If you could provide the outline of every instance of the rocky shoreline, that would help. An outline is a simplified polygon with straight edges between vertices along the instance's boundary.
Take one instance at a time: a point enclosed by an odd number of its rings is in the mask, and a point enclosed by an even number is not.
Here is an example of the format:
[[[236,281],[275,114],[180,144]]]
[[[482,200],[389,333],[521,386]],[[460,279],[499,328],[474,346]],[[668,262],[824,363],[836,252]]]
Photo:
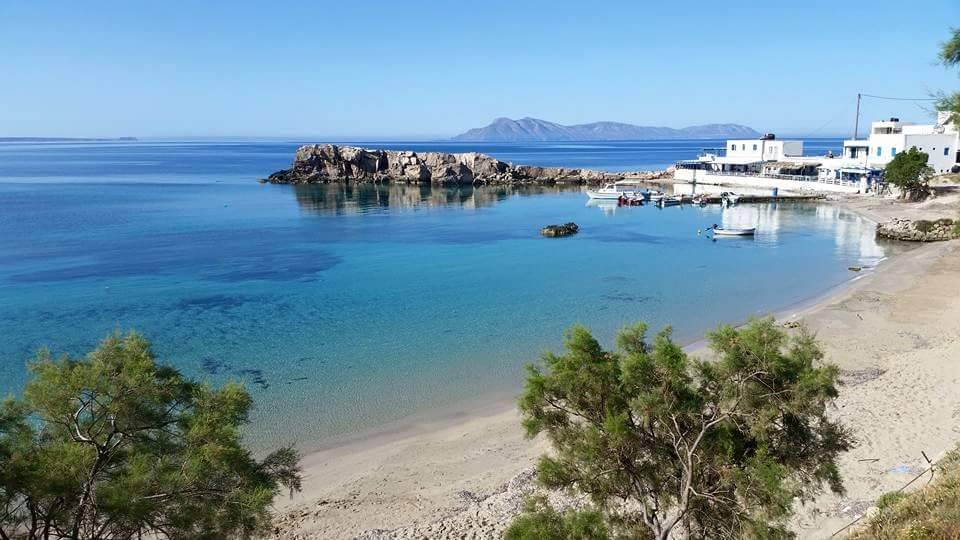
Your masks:
[[[945,218],[933,220],[914,220],[899,218],[895,218],[890,221],[878,224],[876,231],[878,238],[906,241],[924,242],[945,241],[960,237],[957,225],[953,219]]]
[[[463,153],[420,152],[372,149],[328,144],[302,145],[297,151],[291,168],[275,172],[260,182],[282,184],[393,182],[445,185],[582,184],[597,184],[620,180],[627,177],[644,180],[670,179],[670,172],[664,171],[633,173],[614,173],[594,170],[516,165],[477,152]]]

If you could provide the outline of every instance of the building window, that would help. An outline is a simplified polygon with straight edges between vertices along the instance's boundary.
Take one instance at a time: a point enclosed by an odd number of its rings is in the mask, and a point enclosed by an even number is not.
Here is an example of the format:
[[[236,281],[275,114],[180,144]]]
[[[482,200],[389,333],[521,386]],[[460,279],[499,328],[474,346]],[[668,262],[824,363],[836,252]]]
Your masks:
[[[746,145],[744,144],[741,145],[741,150],[744,151],[745,151],[746,147]]]
[[[949,154],[949,147],[945,147],[943,153],[944,156],[948,156]]]
[[[756,151],[758,148],[759,147],[755,144],[753,144],[753,151]]]
[[[732,144],[730,148],[731,151],[735,151],[736,149],[736,145],[734,144]]]
[[[882,153],[882,148],[878,146],[876,149],[876,155],[877,157],[881,157]]]
[[[896,156],[897,151],[895,147],[891,147],[891,157]]]

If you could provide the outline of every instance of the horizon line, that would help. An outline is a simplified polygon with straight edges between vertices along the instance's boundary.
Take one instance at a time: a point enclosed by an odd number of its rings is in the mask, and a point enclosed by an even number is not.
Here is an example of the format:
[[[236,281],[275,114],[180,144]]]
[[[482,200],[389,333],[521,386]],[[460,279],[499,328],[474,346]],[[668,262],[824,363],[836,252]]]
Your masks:
[[[636,139],[532,140],[484,140],[466,141],[453,139],[457,136],[425,135],[154,135],[88,136],[6,135],[0,137],[0,142],[115,142],[170,141],[203,140],[319,140],[334,142],[443,142],[460,144],[481,143],[546,143],[659,141],[682,140],[733,140],[729,137],[687,138],[671,137]],[[801,132],[784,132],[783,135],[774,131],[777,137],[784,137],[818,139],[841,139],[850,138],[852,134],[805,134]]]

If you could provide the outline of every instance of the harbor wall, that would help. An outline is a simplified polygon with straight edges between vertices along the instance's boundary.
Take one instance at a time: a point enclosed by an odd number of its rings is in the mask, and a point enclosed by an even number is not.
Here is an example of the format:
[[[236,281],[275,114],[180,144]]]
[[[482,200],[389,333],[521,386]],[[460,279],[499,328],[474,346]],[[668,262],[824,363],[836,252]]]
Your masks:
[[[859,186],[846,184],[836,184],[814,181],[791,180],[753,175],[713,174],[704,170],[678,169],[674,173],[674,179],[681,181],[702,184],[729,186],[740,186],[770,189],[776,188],[780,190],[801,193],[859,193]]]

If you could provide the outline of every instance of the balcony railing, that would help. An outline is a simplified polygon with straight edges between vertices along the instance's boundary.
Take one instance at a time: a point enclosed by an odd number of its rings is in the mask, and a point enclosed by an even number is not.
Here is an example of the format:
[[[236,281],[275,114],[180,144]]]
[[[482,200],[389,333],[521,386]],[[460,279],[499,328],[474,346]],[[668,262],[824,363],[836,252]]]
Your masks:
[[[855,186],[859,181],[849,181],[832,178],[826,178],[815,175],[798,175],[776,174],[762,174],[754,172],[714,171],[706,170],[706,174],[722,176],[744,177],[763,178],[777,179],[807,182],[814,182],[826,184]]]

